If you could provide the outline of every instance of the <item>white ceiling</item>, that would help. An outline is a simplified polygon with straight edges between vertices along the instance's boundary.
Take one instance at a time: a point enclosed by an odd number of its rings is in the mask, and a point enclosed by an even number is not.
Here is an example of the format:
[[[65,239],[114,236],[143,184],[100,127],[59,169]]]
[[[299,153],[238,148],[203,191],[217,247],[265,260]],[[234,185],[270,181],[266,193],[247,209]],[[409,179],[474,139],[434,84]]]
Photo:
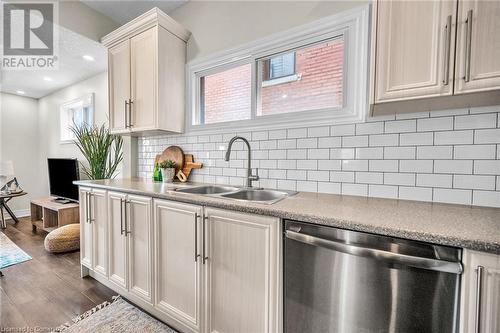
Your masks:
[[[153,8],[157,7],[166,13],[170,12],[186,3],[189,0],[172,0],[154,1],[150,0],[128,1],[114,1],[104,0],[95,1],[81,0],[83,3],[107,16],[119,24],[123,24]]]
[[[16,91],[24,91],[23,96],[35,98],[40,98],[58,90],[107,70],[107,52],[105,47],[99,43],[60,26],[59,27],[59,53],[58,58],[59,64],[59,68],[54,70],[35,70],[13,71],[2,70],[1,77],[1,91],[20,95]],[[90,55],[96,60],[88,61],[82,58],[83,55]],[[47,76],[51,81],[44,80]]]

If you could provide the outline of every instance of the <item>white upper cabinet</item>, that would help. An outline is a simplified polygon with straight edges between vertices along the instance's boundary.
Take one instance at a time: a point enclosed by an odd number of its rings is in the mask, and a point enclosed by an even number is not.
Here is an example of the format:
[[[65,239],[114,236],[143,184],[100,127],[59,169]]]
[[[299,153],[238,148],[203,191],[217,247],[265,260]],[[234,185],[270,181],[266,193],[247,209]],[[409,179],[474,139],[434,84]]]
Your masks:
[[[500,89],[500,1],[491,1],[477,0],[475,1],[459,1],[458,6],[457,41],[455,87],[455,94]]]
[[[124,25],[111,33],[102,38],[102,42],[108,49],[109,118],[111,131],[117,134],[141,135],[147,133],[165,132],[172,133],[182,133],[184,128],[185,98],[184,88],[185,84],[185,73],[186,43],[191,33],[156,7],[149,11]]]
[[[455,45],[455,13],[456,3],[452,1],[378,1],[376,17],[377,21],[376,32],[376,55],[375,98],[377,102],[440,96],[452,94],[453,76],[453,52]]]
[[[415,112],[500,104],[500,23],[500,1],[465,0],[393,1],[375,0],[374,5],[372,33],[371,86],[370,99],[372,115],[406,112]]]

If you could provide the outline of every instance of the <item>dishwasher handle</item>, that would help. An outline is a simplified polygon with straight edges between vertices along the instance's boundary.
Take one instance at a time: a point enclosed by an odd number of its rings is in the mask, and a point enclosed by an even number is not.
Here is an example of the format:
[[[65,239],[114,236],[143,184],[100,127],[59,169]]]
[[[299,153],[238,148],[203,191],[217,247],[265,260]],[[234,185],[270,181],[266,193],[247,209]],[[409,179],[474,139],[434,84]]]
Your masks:
[[[367,257],[382,261],[397,263],[417,268],[457,274],[461,274],[463,272],[463,268],[460,262],[454,262],[407,255],[371,248],[362,247],[345,243],[339,241],[329,240],[306,234],[289,230],[285,230],[285,236],[290,239],[307,244],[324,248],[352,255],[363,257]]]

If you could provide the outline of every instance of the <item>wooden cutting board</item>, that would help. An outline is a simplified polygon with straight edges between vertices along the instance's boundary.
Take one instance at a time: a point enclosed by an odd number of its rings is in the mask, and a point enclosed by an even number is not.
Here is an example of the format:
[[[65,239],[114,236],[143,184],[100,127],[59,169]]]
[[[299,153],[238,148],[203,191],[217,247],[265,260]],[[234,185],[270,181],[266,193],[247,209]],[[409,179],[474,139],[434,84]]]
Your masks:
[[[171,160],[175,162],[176,166],[176,173],[184,167],[184,156],[185,156],[183,151],[180,147],[176,146],[169,146],[160,154],[156,156],[155,162],[161,163],[163,161],[167,160]]]
[[[198,169],[203,167],[203,164],[198,162],[194,162],[194,159],[192,154],[186,154],[184,155],[185,159],[184,166],[182,170],[186,177],[189,177],[190,173],[191,173],[192,169]]]

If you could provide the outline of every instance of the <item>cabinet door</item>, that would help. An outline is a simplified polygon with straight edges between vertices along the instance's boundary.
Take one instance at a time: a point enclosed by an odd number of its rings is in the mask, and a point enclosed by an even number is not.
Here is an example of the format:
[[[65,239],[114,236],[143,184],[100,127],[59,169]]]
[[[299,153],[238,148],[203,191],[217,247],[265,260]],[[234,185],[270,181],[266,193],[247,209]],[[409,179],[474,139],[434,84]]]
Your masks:
[[[474,332],[485,333],[495,333],[500,332],[500,256],[486,253],[464,250],[464,271],[462,285],[461,321],[460,325],[462,333]],[[477,321],[476,314],[478,310],[479,317]]]
[[[127,202],[127,209],[126,231],[128,239],[128,250],[129,256],[128,260],[129,270],[129,292],[152,304],[152,239],[151,198],[129,195]]]
[[[499,22],[500,14],[500,1],[485,1],[481,0],[469,1],[465,1],[459,0],[457,31],[456,75],[455,78],[456,82],[455,93],[457,94],[478,91],[484,91],[500,89],[500,26]]]
[[[154,200],[155,256],[155,307],[159,310],[178,321],[185,331],[200,332],[200,306],[201,294],[200,290],[201,284],[200,270],[201,266],[201,257],[199,259],[201,234],[199,228],[199,223],[201,219],[201,207],[193,205],[176,203],[162,200]]]
[[[207,208],[205,212],[204,226],[205,244],[205,274],[206,292],[204,301],[206,313],[206,332],[234,333],[241,332],[279,332],[279,278],[280,254],[279,248],[280,240],[280,219]]]
[[[131,96],[132,100],[131,111],[131,118],[132,131],[136,131],[150,129],[154,128],[156,124],[156,109],[157,97],[156,93],[157,73],[157,28],[154,27],[135,36],[130,39],[131,57]]]
[[[455,42],[455,21],[456,1],[377,1],[376,53],[375,58],[375,102],[396,101],[427,97],[451,95],[453,91],[453,53]]]
[[[123,133],[128,131],[127,126],[128,120],[127,107],[125,103],[130,97],[130,40],[125,40],[119,44],[108,49],[108,51],[109,105],[109,116],[110,128],[113,133]]]
[[[92,267],[94,271],[107,277],[108,267],[107,263],[108,261],[108,237],[107,232],[108,228],[107,213],[107,204],[106,191],[103,190],[93,189],[91,196],[91,220],[93,232],[93,260]]]
[[[80,250],[81,264],[89,268],[92,268],[92,225],[89,220],[89,207],[90,209],[89,203],[90,199],[91,189],[87,188],[80,187],[79,193],[80,217]]]
[[[125,207],[124,200],[126,199],[126,195],[122,193],[114,192],[109,191],[108,194],[108,254],[109,280],[125,291],[128,286],[128,281],[127,260],[128,256],[127,249],[127,237],[125,231]]]

